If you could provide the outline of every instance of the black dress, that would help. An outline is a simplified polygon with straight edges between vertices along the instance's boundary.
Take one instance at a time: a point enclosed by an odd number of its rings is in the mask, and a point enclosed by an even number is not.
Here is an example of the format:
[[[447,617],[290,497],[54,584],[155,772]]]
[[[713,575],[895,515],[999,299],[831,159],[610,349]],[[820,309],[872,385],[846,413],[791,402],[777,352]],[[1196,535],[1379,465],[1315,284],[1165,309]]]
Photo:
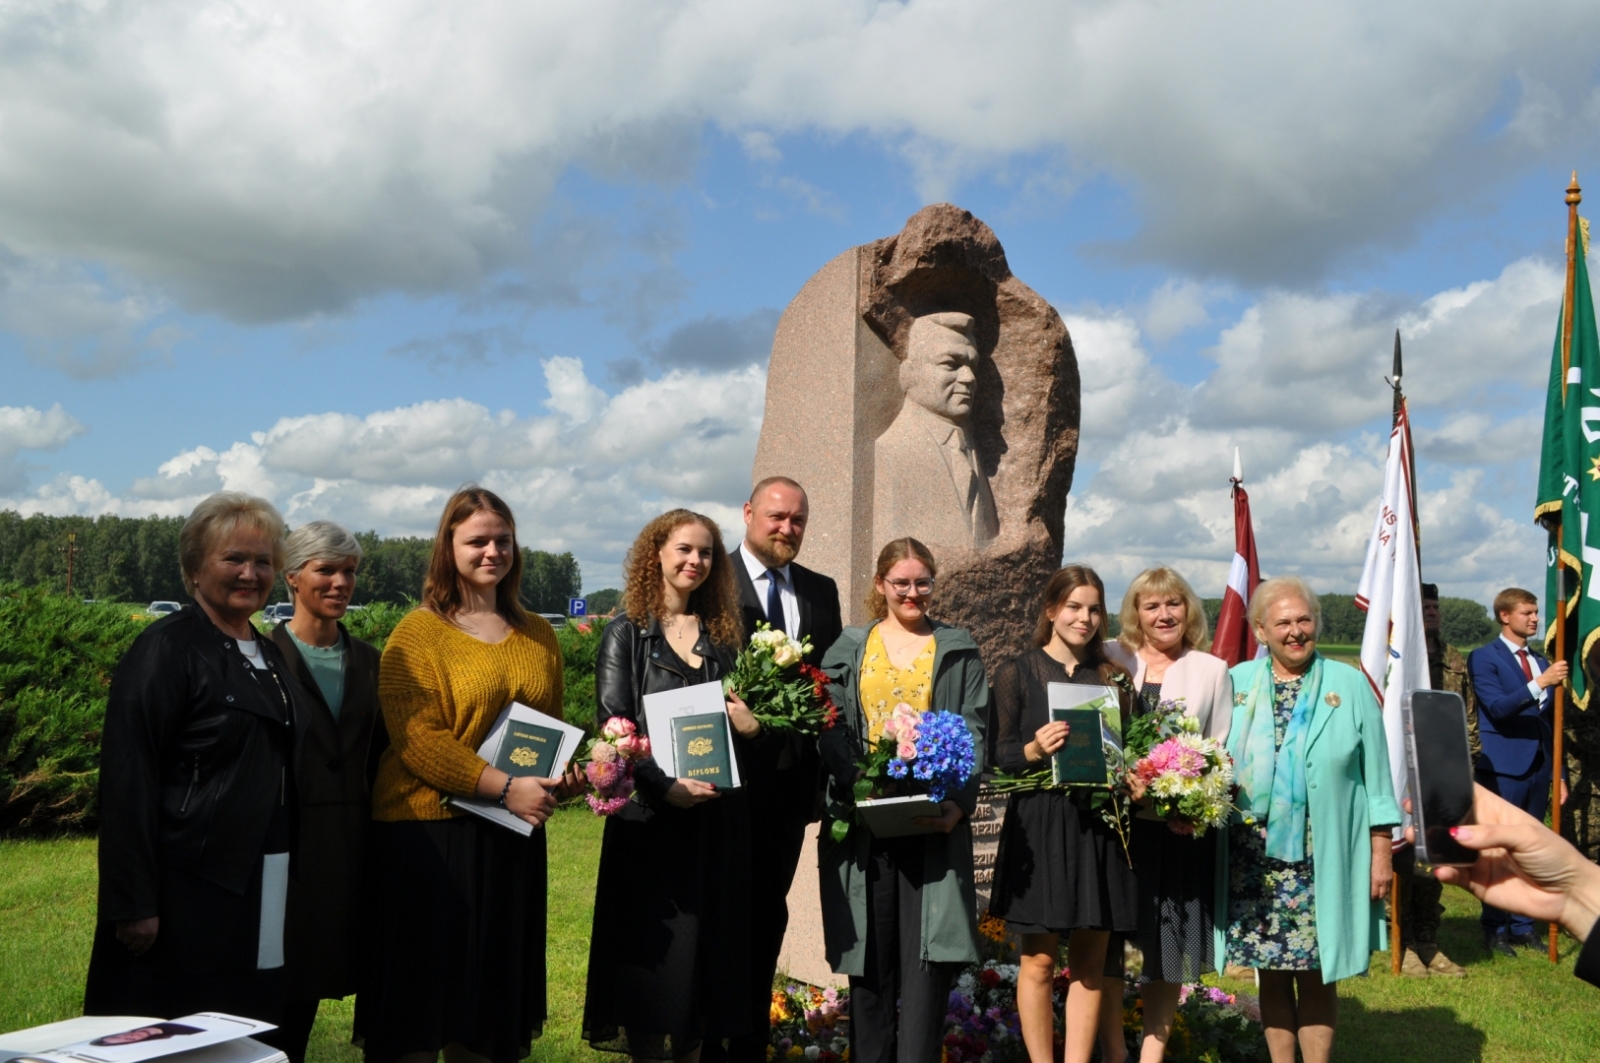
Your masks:
[[[1046,790],[1012,794],[1000,837],[990,909],[1017,934],[1064,933],[1077,929],[1132,931],[1138,926],[1135,876],[1120,839],[1098,812],[1087,808],[1085,791]],[[1054,682],[1101,684],[1097,670],[1080,666],[1073,675],[1041,649],[1033,649],[1002,666],[996,673],[993,690],[997,764],[1008,772],[1036,770],[1042,765],[1028,763],[1022,749],[1048,720],[1047,684]]]
[[[595,1049],[660,1060],[681,1058],[703,1043],[761,1032],[750,1030],[750,921],[749,812],[746,794],[740,788],[686,809],[669,805],[663,795],[673,781],[650,759],[636,769],[636,797],[605,823],[597,882],[582,1034]],[[703,661],[695,669],[679,658],[653,622],[643,632],[625,618],[607,626],[596,678],[601,724],[613,714],[632,719],[644,730],[641,694],[713,681],[724,672],[724,655],[703,637],[695,649]],[[743,742],[735,735],[734,756],[741,756]]]
[[[1132,850],[1137,881],[1138,919],[1137,943],[1144,956],[1143,975],[1144,979],[1179,983],[1196,982],[1203,973],[1215,970],[1213,933],[1217,835],[1213,832],[1201,837],[1175,834],[1163,820],[1133,817]],[[1153,711],[1160,703],[1161,684],[1145,682],[1135,711],[1142,713]]]

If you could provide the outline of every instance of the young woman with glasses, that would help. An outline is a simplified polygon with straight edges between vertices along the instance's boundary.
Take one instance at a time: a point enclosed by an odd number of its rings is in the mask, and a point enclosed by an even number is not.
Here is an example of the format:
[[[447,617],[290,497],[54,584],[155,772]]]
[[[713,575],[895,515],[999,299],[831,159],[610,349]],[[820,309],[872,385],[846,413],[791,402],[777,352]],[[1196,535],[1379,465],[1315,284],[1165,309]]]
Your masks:
[[[847,628],[822,661],[840,712],[839,725],[823,733],[819,743],[835,800],[848,802],[862,760],[879,739],[897,705],[962,714],[979,755],[968,785],[941,802],[941,815],[918,820],[933,832],[881,840],[859,824],[841,841],[834,841],[825,821],[819,855],[826,955],[834,971],[849,976],[851,991],[850,1057],[860,1063],[889,1063],[897,1059],[938,1059],[951,982],[961,966],[977,961],[972,844],[969,817],[975,805],[982,757],[987,684],[977,645],[966,630],[941,624],[927,615],[936,575],[935,559],[924,544],[906,537],[887,544],[879,555],[868,607],[875,619],[867,626]]]

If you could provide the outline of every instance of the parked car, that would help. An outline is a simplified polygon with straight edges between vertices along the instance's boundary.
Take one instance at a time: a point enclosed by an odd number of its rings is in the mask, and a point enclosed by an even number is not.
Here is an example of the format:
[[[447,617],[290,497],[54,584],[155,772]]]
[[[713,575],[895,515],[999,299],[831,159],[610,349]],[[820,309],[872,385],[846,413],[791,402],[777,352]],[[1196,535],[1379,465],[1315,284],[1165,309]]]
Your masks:
[[[559,628],[565,626],[567,622],[567,617],[562,614],[540,613],[539,615],[550,623],[553,628]]]
[[[153,619],[157,619],[168,614],[178,612],[182,608],[181,603],[173,601],[153,601],[146,610],[146,615]]]
[[[283,623],[293,618],[296,606],[291,602],[269,604],[262,612],[264,621],[274,625]]]

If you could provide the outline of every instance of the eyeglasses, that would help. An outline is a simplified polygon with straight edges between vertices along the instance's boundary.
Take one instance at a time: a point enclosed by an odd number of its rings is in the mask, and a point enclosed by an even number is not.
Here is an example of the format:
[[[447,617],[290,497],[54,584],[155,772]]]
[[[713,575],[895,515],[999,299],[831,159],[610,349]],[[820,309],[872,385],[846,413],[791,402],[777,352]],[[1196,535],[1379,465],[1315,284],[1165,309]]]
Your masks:
[[[897,597],[902,598],[908,597],[914,589],[918,595],[926,595],[931,594],[934,584],[932,578],[914,581],[906,580],[885,580],[886,584],[894,593]]]

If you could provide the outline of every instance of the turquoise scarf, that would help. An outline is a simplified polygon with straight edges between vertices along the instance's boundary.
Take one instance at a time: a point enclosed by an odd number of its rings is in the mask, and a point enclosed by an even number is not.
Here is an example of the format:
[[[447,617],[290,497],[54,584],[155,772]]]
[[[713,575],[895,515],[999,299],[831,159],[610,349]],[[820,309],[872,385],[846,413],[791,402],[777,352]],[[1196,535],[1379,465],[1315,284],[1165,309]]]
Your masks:
[[[1230,752],[1235,761],[1240,804],[1248,819],[1267,822],[1266,856],[1289,863],[1304,861],[1307,814],[1306,746],[1309,740],[1309,725],[1320,691],[1324,660],[1317,654],[1303,677],[1296,703],[1282,742],[1276,749],[1274,716],[1275,682],[1270,659],[1263,659],[1243,703],[1235,708],[1234,733],[1240,737]]]

